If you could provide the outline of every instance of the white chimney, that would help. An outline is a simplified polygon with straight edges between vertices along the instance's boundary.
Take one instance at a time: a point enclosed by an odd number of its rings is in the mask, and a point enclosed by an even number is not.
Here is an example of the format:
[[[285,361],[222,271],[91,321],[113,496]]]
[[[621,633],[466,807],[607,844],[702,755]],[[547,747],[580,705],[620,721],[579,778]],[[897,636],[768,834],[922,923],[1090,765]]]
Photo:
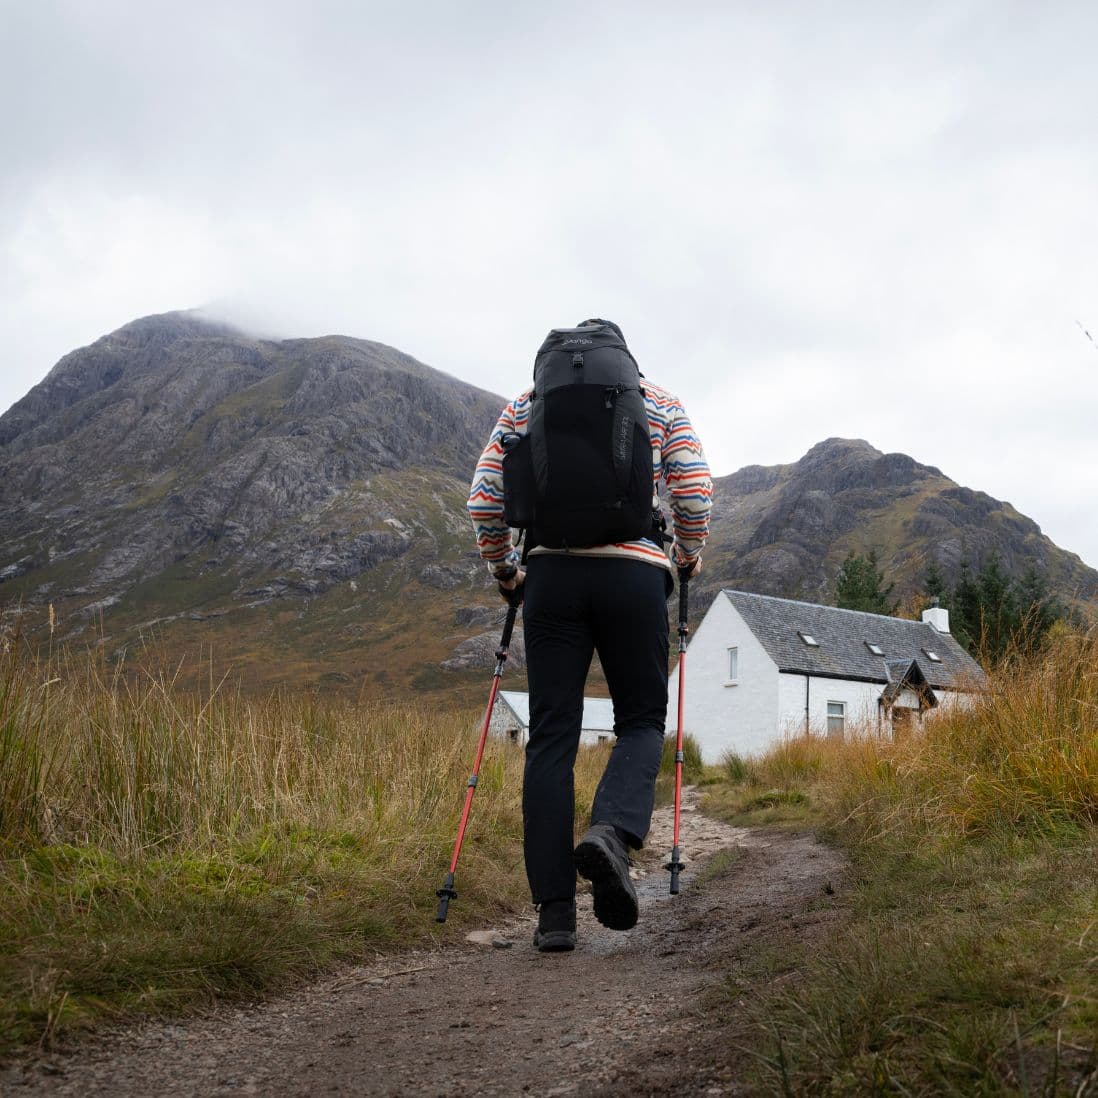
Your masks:
[[[937,605],[938,600],[935,599],[930,607],[922,611],[922,621],[932,626],[938,633],[950,634],[949,621],[949,614],[948,610]]]

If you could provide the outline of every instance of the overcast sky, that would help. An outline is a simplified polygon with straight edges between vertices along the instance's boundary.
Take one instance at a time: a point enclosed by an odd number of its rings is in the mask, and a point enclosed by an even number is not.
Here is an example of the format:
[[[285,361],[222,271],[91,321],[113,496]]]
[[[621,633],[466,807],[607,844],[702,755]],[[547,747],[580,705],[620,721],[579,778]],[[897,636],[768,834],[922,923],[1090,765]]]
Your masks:
[[[715,472],[793,461],[826,436],[857,437],[939,467],[958,482],[1011,502],[1058,543],[1098,567],[1098,348],[1082,330],[1098,335],[1098,5],[1086,2],[613,3],[145,2],[0,0],[0,347],[0,411],[19,398],[65,353],[141,315],[200,305],[270,335],[346,334],[385,341],[461,378],[508,396],[523,388],[544,332],[594,314],[618,320],[647,374],[681,394],[702,435]]]

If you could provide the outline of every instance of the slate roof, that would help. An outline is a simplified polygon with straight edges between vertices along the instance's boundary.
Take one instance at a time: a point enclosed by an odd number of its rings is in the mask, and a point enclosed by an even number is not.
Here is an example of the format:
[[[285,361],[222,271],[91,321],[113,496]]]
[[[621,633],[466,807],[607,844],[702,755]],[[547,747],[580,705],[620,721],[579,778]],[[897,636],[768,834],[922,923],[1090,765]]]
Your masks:
[[[889,665],[901,664],[906,668],[915,660],[930,686],[939,689],[958,689],[987,683],[981,667],[951,635],[940,633],[928,623],[908,620],[726,589],[724,593],[781,671],[887,684],[891,679]],[[798,635],[805,632],[818,642],[818,647],[809,647]],[[865,645],[867,641],[881,647],[884,656],[874,656]],[[927,649],[940,657],[941,663],[931,661],[926,654]]]
[[[581,727],[581,731],[612,732],[614,728],[613,706],[611,699],[593,698],[584,698],[583,717]],[[524,727],[528,727],[530,722],[529,707],[529,694],[524,692],[500,691],[499,695],[509,706]]]

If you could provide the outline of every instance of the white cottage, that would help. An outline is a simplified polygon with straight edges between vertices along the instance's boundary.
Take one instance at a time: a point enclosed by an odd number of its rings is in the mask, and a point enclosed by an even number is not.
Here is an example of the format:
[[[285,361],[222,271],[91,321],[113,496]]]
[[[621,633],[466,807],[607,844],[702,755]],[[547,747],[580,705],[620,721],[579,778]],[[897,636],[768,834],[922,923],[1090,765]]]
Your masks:
[[[927,711],[967,701],[987,682],[983,670],[949,632],[948,611],[934,606],[914,621],[725,589],[719,593],[688,643],[683,729],[698,741],[705,762],[716,762],[729,750],[744,755],[761,753],[792,733],[839,736],[855,725],[892,737],[920,724]],[[670,679],[668,733],[677,732],[677,667]]]
[[[521,745],[529,740],[529,693],[500,690],[489,727],[490,734],[499,738],[504,738]],[[611,699],[593,698],[584,698],[580,743],[591,745],[614,741],[614,719]]]

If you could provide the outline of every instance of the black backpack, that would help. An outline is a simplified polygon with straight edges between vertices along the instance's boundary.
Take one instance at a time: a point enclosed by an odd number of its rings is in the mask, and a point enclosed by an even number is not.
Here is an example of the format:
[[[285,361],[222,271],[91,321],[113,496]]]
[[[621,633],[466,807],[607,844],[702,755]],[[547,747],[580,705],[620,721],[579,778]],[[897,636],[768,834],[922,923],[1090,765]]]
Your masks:
[[[654,536],[652,450],[639,368],[622,338],[608,325],[551,330],[537,353],[527,435],[505,437],[503,463],[505,519],[511,527],[527,531],[527,550],[534,544],[555,548],[581,548]]]

